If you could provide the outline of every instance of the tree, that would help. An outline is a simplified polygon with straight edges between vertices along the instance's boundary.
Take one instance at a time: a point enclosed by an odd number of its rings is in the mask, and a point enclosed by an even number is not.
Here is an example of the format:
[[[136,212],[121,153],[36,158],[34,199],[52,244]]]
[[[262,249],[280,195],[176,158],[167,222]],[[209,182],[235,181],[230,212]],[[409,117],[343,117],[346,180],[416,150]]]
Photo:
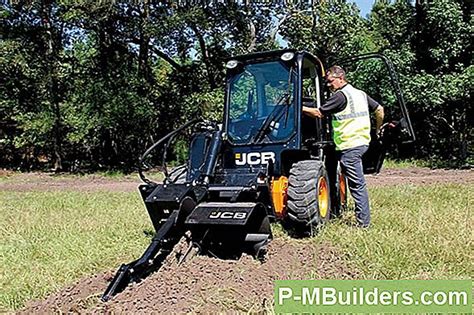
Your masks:
[[[282,27],[281,33],[290,46],[299,49],[305,49],[311,51],[327,63],[333,63],[336,59],[341,59],[366,52],[372,52],[375,48],[368,30],[366,21],[359,15],[359,10],[355,4],[344,1],[322,1],[320,2],[315,2],[312,7],[306,10],[294,10],[286,20]]]
[[[95,2],[47,1],[23,1],[0,5],[0,81],[0,132],[1,166],[79,170],[111,169],[132,170],[140,153],[153,142],[178,126],[196,117],[221,120],[224,98],[224,61],[231,56],[252,52],[278,48],[286,42],[292,48],[310,50],[329,65],[343,58],[363,53],[379,51],[389,56],[397,68],[418,138],[418,157],[452,159],[459,165],[469,160],[472,143],[469,135],[472,129],[472,77],[470,32],[472,25],[468,0],[435,0],[412,3],[408,0],[377,0],[368,19],[361,18],[357,6],[347,1],[316,1],[309,7],[279,3],[271,6],[232,3],[203,6],[171,4],[146,0],[137,2]],[[390,108],[394,101],[389,82],[380,62],[357,63],[352,69],[351,79]],[[182,144],[180,149],[169,155],[171,159],[180,158],[185,150]]]

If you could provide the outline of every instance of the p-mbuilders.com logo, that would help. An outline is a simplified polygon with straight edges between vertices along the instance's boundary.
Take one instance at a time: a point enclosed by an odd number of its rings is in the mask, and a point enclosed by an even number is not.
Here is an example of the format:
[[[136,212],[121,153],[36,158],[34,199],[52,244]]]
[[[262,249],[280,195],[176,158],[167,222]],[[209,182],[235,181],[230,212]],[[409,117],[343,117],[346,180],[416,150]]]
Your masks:
[[[275,313],[292,313],[296,312],[307,313],[472,313],[472,280],[340,280],[282,280],[275,282]]]

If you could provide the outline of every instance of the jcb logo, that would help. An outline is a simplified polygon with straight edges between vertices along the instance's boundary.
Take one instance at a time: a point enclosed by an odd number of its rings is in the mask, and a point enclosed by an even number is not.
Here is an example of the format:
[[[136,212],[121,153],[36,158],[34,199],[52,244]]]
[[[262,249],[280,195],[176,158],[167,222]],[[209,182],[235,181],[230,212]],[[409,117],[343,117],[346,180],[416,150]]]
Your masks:
[[[244,219],[247,217],[247,213],[245,212],[237,212],[221,211],[223,212],[216,211],[212,211],[209,216],[210,219]]]
[[[275,161],[275,153],[273,152],[252,152],[248,153],[236,153],[235,156],[235,161],[236,165],[242,166],[243,165],[250,165],[267,164],[271,159],[274,163]]]

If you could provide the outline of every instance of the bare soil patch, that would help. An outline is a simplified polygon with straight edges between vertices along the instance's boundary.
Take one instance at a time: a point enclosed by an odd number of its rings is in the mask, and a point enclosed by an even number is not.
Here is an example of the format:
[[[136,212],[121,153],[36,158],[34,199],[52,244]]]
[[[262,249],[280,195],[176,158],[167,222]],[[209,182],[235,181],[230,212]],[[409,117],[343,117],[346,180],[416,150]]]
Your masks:
[[[266,262],[261,263],[249,256],[244,256],[238,260],[222,260],[203,256],[199,256],[179,266],[172,264],[167,265],[138,284],[128,288],[109,302],[103,304],[99,299],[113,275],[112,271],[81,280],[72,286],[52,295],[44,301],[32,302],[23,312],[28,313],[73,312],[142,313],[158,312],[165,313],[243,311],[259,312],[273,310],[273,281],[279,279],[306,279],[310,277],[318,279],[351,279],[357,277],[357,271],[346,263],[341,254],[329,244],[316,245],[310,240],[295,241],[279,238],[270,243]]]
[[[96,175],[79,176],[67,175],[60,175],[44,173],[16,173],[5,171],[0,172],[0,191],[83,191],[87,192],[94,191],[106,191],[129,192],[135,191],[141,182],[137,175],[131,175],[124,177],[112,178]],[[427,185],[443,183],[474,184],[474,170],[457,170],[435,169],[416,167],[410,168],[383,169],[380,174],[366,176],[369,187],[412,184],[417,185]]]
[[[119,177],[118,179],[95,175],[75,176],[77,175],[60,175],[49,173],[8,173],[8,175],[4,175],[0,173],[0,191],[82,191],[86,192],[97,191],[108,191],[127,192],[136,191],[140,181],[138,176],[131,176]]]
[[[381,173],[376,175],[367,175],[366,178],[369,186],[377,187],[378,186],[404,185],[408,184],[419,185],[446,184],[448,183],[459,184],[474,184],[474,170],[435,169],[416,167],[412,167],[410,168],[398,168],[382,169]]]

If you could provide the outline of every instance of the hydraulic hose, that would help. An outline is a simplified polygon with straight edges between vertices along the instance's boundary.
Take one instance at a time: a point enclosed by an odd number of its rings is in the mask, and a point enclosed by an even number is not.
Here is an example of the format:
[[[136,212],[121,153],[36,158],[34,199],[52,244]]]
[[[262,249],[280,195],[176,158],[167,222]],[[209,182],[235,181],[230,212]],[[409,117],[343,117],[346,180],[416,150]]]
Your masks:
[[[148,184],[158,184],[146,178],[146,177],[143,172],[142,166],[145,159],[153,150],[166,141],[171,141],[174,136],[175,136],[183,130],[203,120],[200,118],[196,118],[185,124],[181,126],[177,129],[169,133],[165,136],[160,139],[147,149],[143,155],[139,158],[138,172],[140,177],[142,181]]]

